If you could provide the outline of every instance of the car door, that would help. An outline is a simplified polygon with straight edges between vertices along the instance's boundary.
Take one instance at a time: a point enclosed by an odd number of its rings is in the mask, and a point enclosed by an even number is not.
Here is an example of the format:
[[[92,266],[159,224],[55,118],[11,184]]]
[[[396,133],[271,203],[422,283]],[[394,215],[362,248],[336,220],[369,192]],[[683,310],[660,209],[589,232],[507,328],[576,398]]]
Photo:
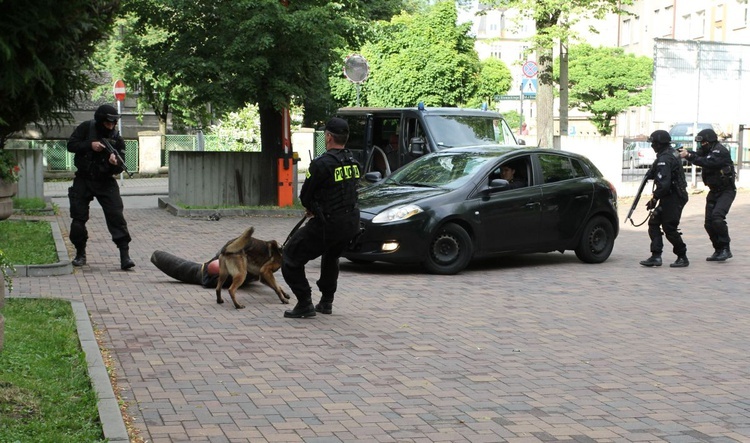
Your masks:
[[[527,186],[513,189],[510,188],[492,192],[480,192],[481,197],[478,206],[478,215],[480,226],[478,233],[477,252],[483,254],[503,252],[531,250],[535,249],[538,241],[541,219],[541,201],[542,195],[540,187],[535,184],[529,154],[511,159],[518,164],[524,164],[526,171],[521,171],[521,166],[513,168],[525,175]],[[498,164],[484,180],[484,184],[489,184],[490,180],[497,177],[493,175],[507,160]]]
[[[557,249],[568,246],[588,219],[588,215],[593,203],[593,179],[589,177],[583,165],[576,159],[563,154],[551,153],[541,153],[536,156],[540,180],[544,183],[540,186],[542,195],[541,200],[541,241],[551,249]]]

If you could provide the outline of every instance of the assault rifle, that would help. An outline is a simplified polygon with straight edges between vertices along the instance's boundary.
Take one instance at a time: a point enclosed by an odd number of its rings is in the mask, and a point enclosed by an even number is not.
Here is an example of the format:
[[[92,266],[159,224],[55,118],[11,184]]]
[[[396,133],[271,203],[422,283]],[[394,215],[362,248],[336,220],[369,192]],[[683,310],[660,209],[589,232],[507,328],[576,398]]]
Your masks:
[[[113,146],[108,138],[104,138],[101,140],[105,147],[108,153],[114,154],[117,160],[118,165],[123,168],[124,172],[128,174],[129,178],[132,178],[133,173],[129,171],[126,164],[124,160],[120,154]]]
[[[652,167],[649,167],[641,182],[630,209],[625,219],[625,224],[629,219],[633,226],[637,227],[642,225],[645,221],[637,225],[632,221],[632,216],[640,200],[641,195],[644,190],[649,178]],[[650,218],[651,213],[649,211],[649,215],[646,219],[647,221],[649,216]],[[652,207],[648,209],[653,209]]]

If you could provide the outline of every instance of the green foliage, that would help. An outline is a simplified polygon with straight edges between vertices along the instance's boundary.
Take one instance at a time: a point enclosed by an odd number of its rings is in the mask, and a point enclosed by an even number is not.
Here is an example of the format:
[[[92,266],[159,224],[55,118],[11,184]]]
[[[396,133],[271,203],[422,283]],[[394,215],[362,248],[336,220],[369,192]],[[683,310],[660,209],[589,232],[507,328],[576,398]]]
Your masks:
[[[96,393],[90,383],[85,355],[81,349],[76,327],[76,320],[69,301],[63,300],[7,299],[4,310],[5,324],[5,338],[3,351],[0,355],[0,442],[58,442],[62,443],[103,442],[104,438],[98,413]]]
[[[517,132],[520,130],[521,120],[521,116],[518,111],[512,110],[513,111],[503,112],[503,116],[511,129]]]
[[[17,0],[4,0],[0,9],[2,24],[0,28],[0,129],[0,149],[11,134],[24,129],[28,124],[35,123],[50,125],[60,124],[71,117],[69,111],[81,93],[90,91],[92,87],[90,76],[93,67],[89,65],[89,56],[94,53],[95,45],[105,37],[110,30],[119,2],[115,0],[71,0],[67,1],[43,0],[28,2]]]
[[[473,39],[468,36],[468,24],[456,26],[457,10],[453,1],[440,1],[422,14],[414,15],[403,13],[395,17],[389,22],[380,22],[374,28],[370,40],[362,46],[361,53],[368,61],[371,69],[370,76],[361,89],[361,105],[391,107],[416,106],[420,101],[429,106],[455,106],[467,102],[475,93],[475,79],[480,69],[478,57],[473,48]],[[341,105],[353,105],[356,92],[353,85],[343,78],[338,68],[331,71],[331,92]]]
[[[590,119],[602,135],[609,135],[612,131],[612,118],[629,107],[648,105],[651,101],[651,92],[653,61],[649,58],[625,53],[622,48],[593,47],[585,43],[569,47],[569,95],[570,105],[593,115]],[[556,78],[559,78],[559,68],[556,67]]]
[[[236,112],[229,112],[222,118],[220,122],[210,127],[210,133],[214,134],[218,136],[223,150],[232,151],[260,151],[260,120],[258,107],[254,105],[248,105]]]
[[[481,103],[493,103],[495,95],[502,95],[507,94],[510,89],[512,81],[512,76],[510,71],[506,64],[499,59],[489,58],[481,62],[481,70],[477,79],[476,84],[477,91],[476,95]]]
[[[0,180],[12,183],[19,182],[20,167],[17,163],[15,156],[9,152],[4,150],[0,150]]]
[[[2,249],[0,249],[0,273],[2,276],[9,293],[13,290],[12,280],[12,276],[15,272],[15,268],[13,262],[7,257]]]

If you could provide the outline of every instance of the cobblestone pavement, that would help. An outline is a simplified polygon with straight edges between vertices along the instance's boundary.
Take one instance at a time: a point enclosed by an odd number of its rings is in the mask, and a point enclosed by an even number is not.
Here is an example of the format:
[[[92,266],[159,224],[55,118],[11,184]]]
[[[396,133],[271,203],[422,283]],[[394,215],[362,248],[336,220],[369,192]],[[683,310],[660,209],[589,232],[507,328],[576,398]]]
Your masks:
[[[177,218],[154,205],[125,211],[134,239],[130,251],[137,265],[131,272],[120,271],[117,250],[108,237],[101,210],[92,210],[87,266],[68,276],[16,280],[17,293],[82,300],[111,352],[122,393],[142,437],[151,442],[552,442],[705,442],[750,441],[750,300],[745,269],[750,251],[750,192],[741,192],[729,216],[734,258],[722,264],[703,261],[712,252],[702,225],[703,194],[692,196],[682,224],[692,265],[684,269],[639,267],[638,261],[649,256],[646,229],[622,225],[627,204],[621,205],[621,232],[610,260],[600,265],[584,265],[571,253],[538,254],[481,261],[455,277],[424,275],[419,268],[379,264],[363,267],[344,261],[333,314],[309,319],[283,319],[284,308],[270,288],[254,283],[238,293],[244,310],[216,304],[214,290],[178,283],[158,271],[148,260],[157,248],[197,261],[207,260],[229,239],[251,224],[259,238],[283,241],[296,222],[297,217]],[[65,209],[57,218],[67,242],[68,215]],[[319,260],[308,265],[308,276],[313,282],[319,271]]]

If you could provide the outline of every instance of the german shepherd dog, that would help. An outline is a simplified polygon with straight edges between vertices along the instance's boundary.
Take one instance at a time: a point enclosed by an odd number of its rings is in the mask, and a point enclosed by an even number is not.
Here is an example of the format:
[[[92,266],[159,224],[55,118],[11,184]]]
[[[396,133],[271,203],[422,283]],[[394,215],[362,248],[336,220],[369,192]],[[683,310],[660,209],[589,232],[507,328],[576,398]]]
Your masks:
[[[220,270],[216,289],[217,303],[222,305],[223,301],[221,294],[222,287],[227,278],[231,276],[232,282],[228,290],[236,309],[241,309],[245,307],[236,301],[236,291],[244,282],[247,277],[248,273],[258,277],[260,281],[274,290],[283,304],[289,304],[289,297],[281,288],[274,277],[274,272],[281,268],[282,262],[281,248],[275,240],[265,241],[253,238],[254,228],[249,226],[242,235],[226,243],[219,253],[219,264]]]

